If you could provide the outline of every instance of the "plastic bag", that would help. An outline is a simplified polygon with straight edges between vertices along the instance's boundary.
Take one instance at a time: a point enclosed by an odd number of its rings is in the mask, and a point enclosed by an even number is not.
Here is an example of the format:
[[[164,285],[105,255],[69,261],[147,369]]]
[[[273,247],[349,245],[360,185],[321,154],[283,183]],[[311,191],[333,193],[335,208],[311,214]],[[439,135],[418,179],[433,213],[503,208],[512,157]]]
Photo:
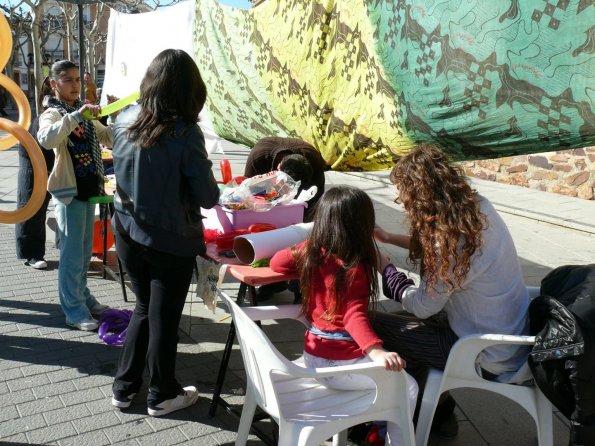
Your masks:
[[[266,211],[278,205],[287,203],[293,200],[297,194],[300,186],[300,181],[295,181],[288,175],[281,171],[273,171],[266,174],[260,175],[244,180],[240,185],[228,187],[224,189],[221,195],[219,203],[222,207],[234,210],[245,209],[249,209],[255,211]]]

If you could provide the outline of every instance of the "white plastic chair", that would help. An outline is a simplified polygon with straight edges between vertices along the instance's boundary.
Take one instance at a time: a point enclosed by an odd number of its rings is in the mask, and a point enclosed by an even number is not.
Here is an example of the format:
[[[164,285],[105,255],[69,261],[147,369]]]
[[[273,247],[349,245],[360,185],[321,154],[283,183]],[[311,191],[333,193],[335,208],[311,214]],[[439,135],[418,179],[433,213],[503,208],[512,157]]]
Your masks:
[[[514,401],[523,407],[533,418],[537,426],[538,442],[539,446],[553,446],[553,438],[552,404],[543,394],[537,386],[532,386],[509,384],[485,380],[476,370],[475,361],[480,352],[489,346],[506,344],[531,345],[535,344],[535,336],[522,336],[486,334],[467,336],[459,339],[451,349],[444,371],[432,368],[429,373],[422,399],[416,431],[416,446],[426,446],[434,414],[440,396],[443,392],[457,388],[474,388],[487,390],[504,396]],[[523,375],[527,379],[531,379],[530,371],[526,363],[515,376]],[[539,288],[528,287],[530,297],[534,297],[539,294]]]
[[[224,292],[218,291],[233,317],[247,375],[247,390],[235,446],[246,444],[256,407],[260,407],[279,424],[279,445],[296,446],[316,446],[333,436],[333,445],[346,444],[346,429],[351,426],[374,420],[382,420],[398,424],[402,433],[402,445],[415,445],[412,420],[409,408],[406,373],[386,371],[381,364],[370,363],[347,366],[319,368],[307,368],[289,360],[279,353],[264,333],[253,321],[259,320],[282,319],[297,319],[302,321],[299,305],[240,307]],[[368,376],[376,383],[377,389],[350,391],[328,389],[314,379],[346,374],[359,374]]]

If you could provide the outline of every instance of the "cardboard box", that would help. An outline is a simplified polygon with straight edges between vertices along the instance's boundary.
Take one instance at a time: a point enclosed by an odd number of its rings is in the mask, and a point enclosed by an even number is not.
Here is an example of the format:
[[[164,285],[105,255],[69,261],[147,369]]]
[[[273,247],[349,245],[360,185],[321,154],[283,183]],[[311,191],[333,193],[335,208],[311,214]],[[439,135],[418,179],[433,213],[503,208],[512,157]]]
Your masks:
[[[203,224],[205,229],[210,229],[219,230],[223,232],[228,232],[239,229],[246,229],[251,225],[257,223],[268,223],[276,226],[280,228],[303,222],[304,210],[307,204],[302,202],[298,203],[274,206],[271,210],[258,212],[250,210],[230,210],[217,205],[211,209],[202,209],[201,212],[204,217]]]

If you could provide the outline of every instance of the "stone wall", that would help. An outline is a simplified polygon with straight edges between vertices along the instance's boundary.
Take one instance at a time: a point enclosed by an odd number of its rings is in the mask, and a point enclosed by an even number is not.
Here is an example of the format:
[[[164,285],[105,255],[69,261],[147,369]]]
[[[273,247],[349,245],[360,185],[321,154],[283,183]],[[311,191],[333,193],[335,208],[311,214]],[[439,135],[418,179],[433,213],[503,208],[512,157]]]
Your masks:
[[[579,149],[543,153],[539,154],[507,157],[495,159],[463,162],[466,175],[507,184],[512,184],[549,192],[562,194],[587,200],[595,200],[595,146]]]

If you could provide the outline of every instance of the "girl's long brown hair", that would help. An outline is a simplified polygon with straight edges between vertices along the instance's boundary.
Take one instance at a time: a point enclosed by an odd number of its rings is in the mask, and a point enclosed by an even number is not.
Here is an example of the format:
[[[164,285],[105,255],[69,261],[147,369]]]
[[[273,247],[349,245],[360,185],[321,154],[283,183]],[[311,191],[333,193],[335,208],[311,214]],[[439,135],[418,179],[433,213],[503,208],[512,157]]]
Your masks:
[[[464,173],[459,165],[452,164],[448,156],[439,149],[426,144],[421,144],[397,163],[390,174],[390,180],[398,190],[400,200],[406,212],[406,216],[411,228],[411,239],[408,259],[415,265],[421,264],[421,275],[426,279],[428,289],[440,281],[446,284],[449,291],[461,287],[469,271],[473,254],[483,246],[482,230],[486,227],[486,218],[480,211],[480,204],[478,196],[468,184]]]
[[[378,253],[373,234],[375,223],[375,214],[371,198],[360,189],[344,186],[328,189],[318,202],[313,221],[313,229],[304,249],[298,255],[297,261],[300,272],[302,299],[302,312],[307,313],[310,302],[310,292],[315,271],[333,256],[341,265],[334,279],[332,290],[332,303],[326,311],[326,316],[330,321],[342,307],[347,299],[352,278],[348,273],[352,269],[361,264],[364,269],[369,286],[370,299],[375,304],[378,297],[378,284],[377,275]]]

